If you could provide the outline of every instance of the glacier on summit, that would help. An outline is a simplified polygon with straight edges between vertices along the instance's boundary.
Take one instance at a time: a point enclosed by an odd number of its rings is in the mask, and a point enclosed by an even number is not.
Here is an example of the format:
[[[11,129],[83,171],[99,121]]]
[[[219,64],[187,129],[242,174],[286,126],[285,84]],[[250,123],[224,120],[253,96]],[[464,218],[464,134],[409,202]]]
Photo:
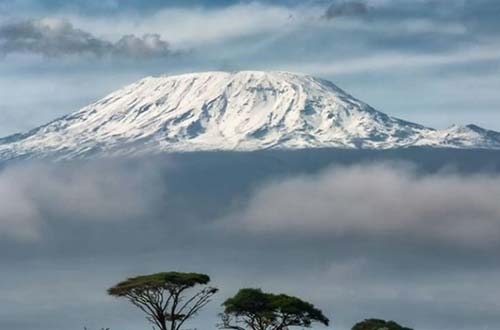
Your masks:
[[[500,149],[500,133],[484,129],[474,125],[452,127],[442,130],[434,129],[389,116],[356,99],[328,81],[310,76],[281,72],[242,71],[238,72],[206,72],[170,76],[148,77],[114,92],[100,100],[81,109],[28,132],[17,134],[0,139],[0,160],[23,158],[44,158],[67,159],[91,157],[142,155],[151,153],[223,150],[236,151],[250,151],[268,149],[338,148],[357,149],[387,149],[417,146],[451,148],[475,148]]]

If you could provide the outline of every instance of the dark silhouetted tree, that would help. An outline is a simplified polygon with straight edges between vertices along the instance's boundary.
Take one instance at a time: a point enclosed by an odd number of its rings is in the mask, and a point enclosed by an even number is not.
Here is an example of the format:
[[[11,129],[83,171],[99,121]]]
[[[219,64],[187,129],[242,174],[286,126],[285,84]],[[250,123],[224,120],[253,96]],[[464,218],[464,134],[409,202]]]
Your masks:
[[[329,321],[320,310],[316,308],[311,304],[296,297],[280,294],[265,293],[258,289],[250,289],[241,289],[234,297],[227,299],[223,304],[225,312],[221,314],[222,322],[219,327],[223,329],[246,330],[246,329],[257,330],[286,330],[290,327],[296,326],[306,328],[310,327],[313,322],[318,322],[328,326]]]
[[[353,326],[352,330],[414,330],[406,327],[404,327],[393,321],[387,321],[379,319],[368,319],[361,322],[360,322]]]
[[[110,295],[127,299],[147,315],[147,320],[157,327],[161,330],[179,330],[184,323],[196,314],[209,302],[211,297],[219,290],[215,288],[207,286],[210,280],[209,275],[194,273],[164,272],[154,274],[135,277],[131,278],[119,283],[107,291]],[[188,295],[188,290],[199,285],[203,286],[200,289]]]

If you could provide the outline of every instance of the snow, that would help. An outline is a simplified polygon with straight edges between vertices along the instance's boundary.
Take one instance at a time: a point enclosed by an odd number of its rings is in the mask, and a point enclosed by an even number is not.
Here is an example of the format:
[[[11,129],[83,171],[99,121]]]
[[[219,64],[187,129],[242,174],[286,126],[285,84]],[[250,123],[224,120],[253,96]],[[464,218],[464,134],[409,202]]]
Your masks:
[[[453,126],[444,130],[437,130],[394,118],[376,110],[346,93],[330,82],[310,76],[281,72],[242,71],[238,72],[213,72],[195,73],[173,76],[148,77],[123,88],[80,110],[29,132],[0,139],[0,159],[6,159],[23,157],[34,158],[54,157],[62,159],[81,158],[91,156],[136,155],[148,153],[201,151],[206,150],[228,150],[247,151],[272,148],[285,149],[334,147],[339,148],[354,148],[383,149],[419,146],[458,148],[500,148],[500,133],[483,129],[473,125],[463,127]]]

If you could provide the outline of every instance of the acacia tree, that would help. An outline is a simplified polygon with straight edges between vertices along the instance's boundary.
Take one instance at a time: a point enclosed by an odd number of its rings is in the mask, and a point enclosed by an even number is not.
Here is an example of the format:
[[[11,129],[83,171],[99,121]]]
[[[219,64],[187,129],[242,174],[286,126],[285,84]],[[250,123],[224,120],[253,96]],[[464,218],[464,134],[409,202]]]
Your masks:
[[[194,273],[163,272],[154,274],[141,276],[130,278],[118,284],[107,290],[108,294],[116,297],[125,298],[145,313],[148,321],[161,330],[179,330],[184,323],[196,314],[209,302],[211,297],[219,290],[215,288],[207,286],[210,280],[209,276],[204,274]],[[198,285],[202,286],[199,290],[189,295],[187,291]]]
[[[361,322],[360,322],[353,326],[352,330],[414,330],[406,327],[404,327],[393,321],[387,321],[379,319],[367,319]]]
[[[246,329],[257,330],[286,330],[290,327],[295,326],[306,328],[310,327],[313,322],[318,322],[328,326],[329,321],[320,310],[316,308],[311,304],[296,297],[280,294],[265,293],[258,289],[245,288],[240,290],[234,297],[227,299],[223,304],[225,312],[221,314],[222,322],[219,327],[223,329],[246,330]]]

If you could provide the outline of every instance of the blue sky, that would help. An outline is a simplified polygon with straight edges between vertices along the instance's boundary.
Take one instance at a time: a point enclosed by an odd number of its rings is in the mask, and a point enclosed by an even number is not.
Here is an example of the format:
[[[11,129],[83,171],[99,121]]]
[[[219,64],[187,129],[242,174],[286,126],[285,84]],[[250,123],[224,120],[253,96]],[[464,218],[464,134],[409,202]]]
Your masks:
[[[68,1],[2,0],[0,7],[0,136],[26,130],[77,109],[115,89],[144,76],[198,71],[254,69],[295,71],[327,78],[357,97],[386,113],[439,128],[454,124],[476,123],[487,128],[500,130],[500,24],[497,19],[500,14],[500,3],[495,0],[368,0],[294,1],[168,1],[110,0]]]

